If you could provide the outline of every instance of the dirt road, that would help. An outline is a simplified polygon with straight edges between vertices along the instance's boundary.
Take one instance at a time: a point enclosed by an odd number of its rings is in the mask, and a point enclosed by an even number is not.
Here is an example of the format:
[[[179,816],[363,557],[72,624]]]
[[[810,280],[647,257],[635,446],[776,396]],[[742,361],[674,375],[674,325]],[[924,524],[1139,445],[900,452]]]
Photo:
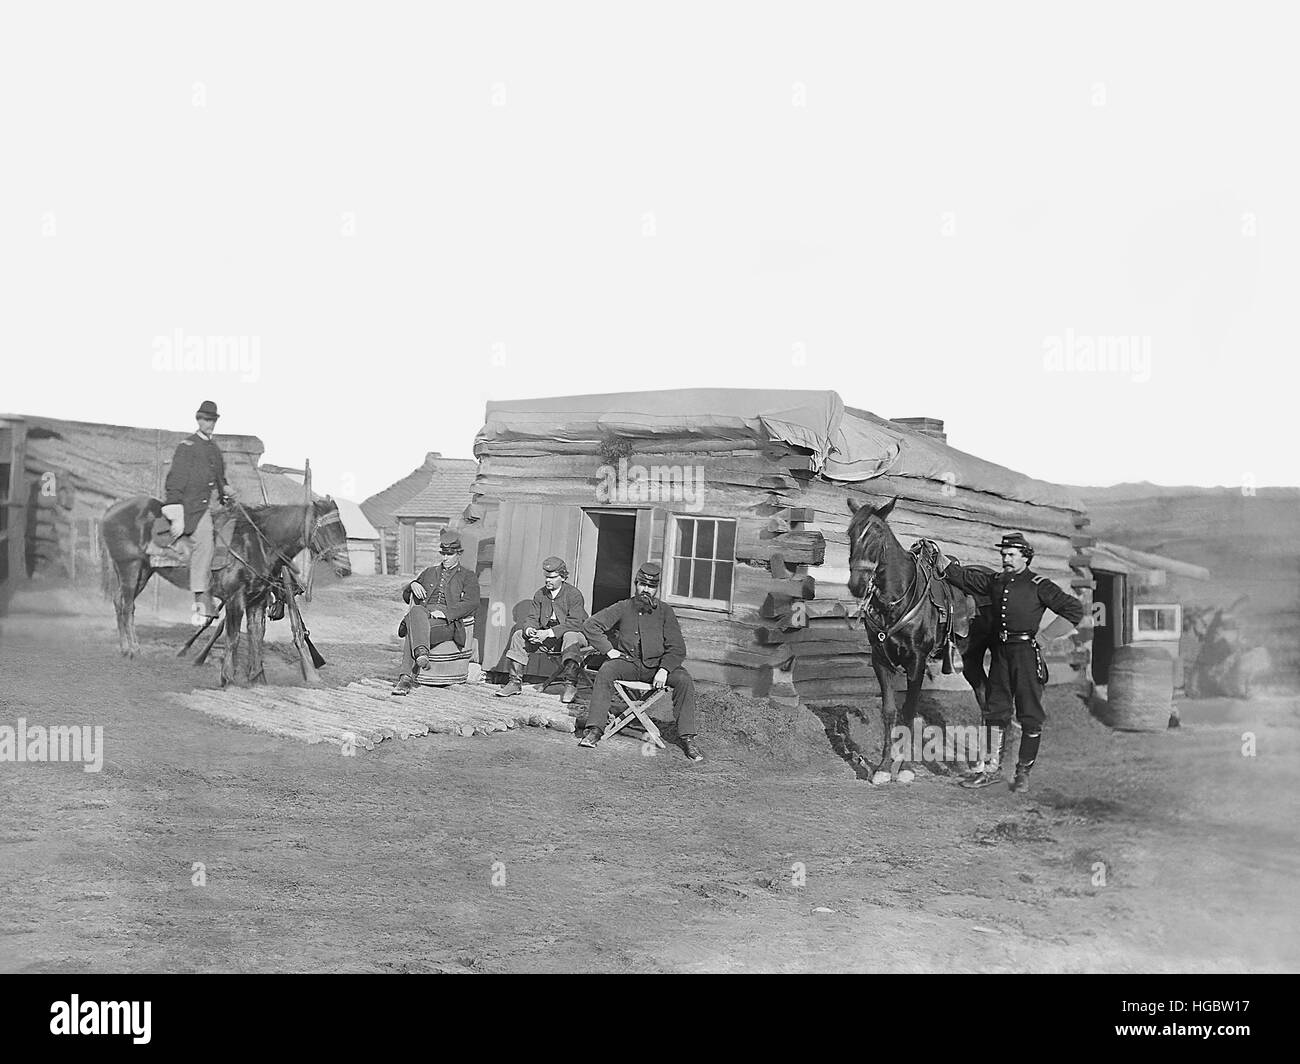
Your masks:
[[[973,793],[923,771],[913,785],[873,788],[855,779],[806,709],[775,718],[766,705],[707,693],[703,700],[705,763],[691,766],[676,749],[648,758],[630,738],[582,751],[569,736],[530,728],[478,739],[438,736],[390,742],[352,757],[217,722],[168,703],[163,693],[216,685],[216,665],[197,670],[172,656],[185,627],[142,627],[143,659],[120,659],[110,619],[93,616],[9,616],[0,635],[0,723],[103,725],[106,758],[98,774],[74,764],[0,764],[0,969],[7,971],[1232,971],[1300,969],[1300,925],[1294,900],[1300,875],[1300,698],[1274,696],[1247,703],[1184,703],[1181,732],[1119,735],[1091,719],[1077,698],[1052,690],[1042,757],[1028,798],[999,787]],[[324,618],[312,624],[329,659],[328,684],[391,671],[392,652],[378,644],[347,645]],[[295,681],[286,656],[268,652],[271,683]],[[1254,734],[1256,756],[1242,756],[1244,732]]]

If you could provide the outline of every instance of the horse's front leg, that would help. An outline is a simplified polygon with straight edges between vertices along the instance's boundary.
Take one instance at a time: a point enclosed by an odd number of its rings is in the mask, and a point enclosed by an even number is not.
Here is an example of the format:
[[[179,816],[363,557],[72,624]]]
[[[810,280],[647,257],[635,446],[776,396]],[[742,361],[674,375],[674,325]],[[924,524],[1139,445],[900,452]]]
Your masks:
[[[882,749],[878,765],[871,778],[871,783],[877,785],[889,782],[892,778],[889,767],[892,761],[891,748],[893,744],[896,713],[896,705],[893,687],[893,673],[877,661],[874,654],[872,664],[881,692]]]
[[[134,656],[131,645],[131,631],[134,609],[134,579],[130,583],[130,591],[120,569],[117,571],[118,585],[114,595],[114,603],[119,639],[119,646],[121,655],[129,658]]]
[[[248,653],[248,663],[249,683],[254,684],[263,684],[267,682],[264,666],[264,640],[266,625],[266,603],[262,601],[247,608]]]
[[[902,716],[905,723],[906,733],[909,739],[915,723],[925,671],[925,663],[922,659],[914,675],[909,676]],[[906,754],[912,743],[902,740],[895,751],[895,760],[892,766],[897,782],[906,783],[913,781],[915,777]]]
[[[220,685],[224,688],[238,675],[239,637],[244,611],[244,598],[242,592],[235,592],[225,599],[226,616],[225,621],[226,648],[222,661]]]

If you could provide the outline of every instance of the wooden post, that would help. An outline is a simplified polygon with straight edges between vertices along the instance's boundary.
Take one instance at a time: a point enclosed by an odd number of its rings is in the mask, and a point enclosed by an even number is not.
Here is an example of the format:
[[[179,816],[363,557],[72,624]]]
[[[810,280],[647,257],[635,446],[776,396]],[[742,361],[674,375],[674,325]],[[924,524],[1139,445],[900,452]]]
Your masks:
[[[312,602],[312,577],[314,569],[314,563],[311,553],[310,543],[314,512],[314,508],[311,484],[312,480],[310,462],[309,457],[304,464],[304,483],[307,508],[305,512],[304,527],[304,544],[307,555],[305,566],[304,596],[307,602]]]
[[[294,644],[299,654],[304,680],[309,684],[319,684],[319,675],[309,656],[303,635],[304,626],[293,591],[292,580],[287,571],[282,573],[282,578],[293,637]]]

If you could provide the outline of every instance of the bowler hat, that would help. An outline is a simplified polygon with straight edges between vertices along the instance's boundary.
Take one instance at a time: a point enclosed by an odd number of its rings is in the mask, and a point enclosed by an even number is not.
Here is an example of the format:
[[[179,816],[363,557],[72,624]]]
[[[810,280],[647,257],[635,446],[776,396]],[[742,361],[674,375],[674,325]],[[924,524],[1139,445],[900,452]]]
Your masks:
[[[216,420],[219,416],[216,404],[210,400],[206,400],[201,403],[195,414],[196,418],[209,418]]]

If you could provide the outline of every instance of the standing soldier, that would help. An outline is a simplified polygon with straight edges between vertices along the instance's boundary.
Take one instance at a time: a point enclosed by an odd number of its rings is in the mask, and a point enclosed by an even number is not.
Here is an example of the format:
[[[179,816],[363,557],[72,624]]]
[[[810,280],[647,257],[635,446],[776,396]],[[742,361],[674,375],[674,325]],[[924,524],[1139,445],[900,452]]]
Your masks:
[[[468,638],[465,619],[472,619],[479,605],[479,587],[476,574],[460,565],[462,546],[458,533],[444,528],[440,533],[441,565],[428,567],[402,589],[402,598],[410,607],[399,629],[399,636],[403,637],[403,666],[391,695],[406,696],[413,687],[415,674],[429,665],[430,648],[450,640],[463,650]]]
[[[215,402],[205,400],[196,412],[197,430],[178,444],[165,480],[165,497],[162,513],[171,521],[174,545],[189,558],[191,591],[195,594],[195,617],[215,617],[215,612],[210,593],[211,566],[215,548],[211,510],[219,503],[234,501],[234,491],[226,484],[223,455],[213,439],[218,413]]]
[[[985,721],[989,729],[989,751],[984,771],[962,782],[963,787],[983,788],[1002,780],[1001,763],[1013,704],[1023,732],[1014,780],[1010,784],[1011,791],[1028,791],[1028,778],[1038,753],[1045,716],[1041,696],[1048,675],[1036,637],[1045,611],[1050,610],[1076,627],[1083,619],[1085,609],[1079,600],[1027,567],[1035,552],[1021,532],[1006,533],[998,546],[1002,560],[1003,573],[994,575],[952,562],[942,573],[949,583],[973,595],[989,594],[996,616]]]
[[[676,724],[685,754],[693,763],[704,759],[695,743],[696,709],[693,679],[684,667],[686,648],[678,621],[671,607],[658,601],[661,565],[650,561],[642,565],[635,576],[635,597],[615,603],[591,616],[583,628],[592,648],[608,656],[596,675],[588,711],[587,724],[578,745],[593,748],[601,737],[607,722],[615,679],[649,682],[657,690],[671,686]]]

